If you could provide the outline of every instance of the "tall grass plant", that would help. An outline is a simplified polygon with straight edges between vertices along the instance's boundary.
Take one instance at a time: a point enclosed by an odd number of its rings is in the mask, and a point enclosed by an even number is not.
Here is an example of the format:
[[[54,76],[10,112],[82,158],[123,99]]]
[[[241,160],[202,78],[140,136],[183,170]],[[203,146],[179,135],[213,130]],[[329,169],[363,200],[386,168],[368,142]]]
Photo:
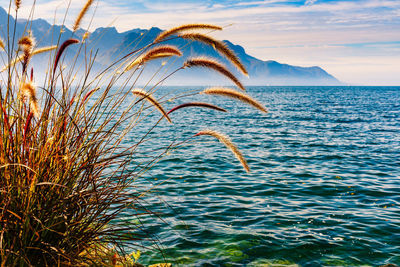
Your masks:
[[[153,158],[145,164],[135,161],[137,150],[146,140],[150,132],[155,131],[160,123],[174,123],[173,112],[186,107],[209,108],[219,111],[227,111],[210,103],[190,102],[166,110],[165,105],[169,99],[182,96],[164,96],[161,101],[153,94],[166,79],[171,79],[174,73],[190,68],[202,67],[223,75],[241,89],[245,89],[241,82],[225,65],[209,57],[189,58],[180,68],[171,71],[157,81],[149,81],[147,85],[140,89],[137,82],[148,62],[161,58],[167,63],[175,57],[185,56],[183,47],[176,47],[164,44],[166,40],[174,38],[185,38],[202,41],[214,47],[246,75],[246,70],[235,55],[223,43],[198,31],[214,31],[223,29],[218,26],[206,24],[187,24],[162,32],[152,43],[127,52],[97,73],[92,73],[97,51],[87,51],[87,32],[81,37],[76,33],[93,1],[88,0],[72,27],[75,33],[62,43],[62,30],[53,46],[41,47],[35,40],[34,32],[29,31],[30,20],[26,21],[25,33],[18,37],[16,33],[16,25],[6,25],[6,34],[0,42],[1,57],[4,64],[0,76],[0,256],[1,266],[107,265],[112,266],[129,262],[124,255],[125,244],[132,244],[147,237],[143,229],[146,225],[128,224],[116,219],[123,214],[130,214],[134,218],[151,214],[143,200],[147,193],[136,186],[136,181],[174,145],[166,147],[163,152],[157,151]],[[245,93],[227,88],[208,88],[201,93],[230,97],[248,103],[266,113],[265,108]],[[195,136],[208,135],[216,138],[228,147],[249,172],[249,167],[240,152],[227,136],[217,132],[202,129],[184,142],[190,141]],[[128,134],[156,113],[159,118],[144,136],[139,137],[137,142],[128,144],[124,140]],[[35,68],[31,58],[44,53],[48,54],[47,69],[43,80],[37,82]],[[23,1],[10,2],[9,13],[15,10],[16,18]],[[73,46],[78,53],[67,60],[65,55]],[[79,67],[79,57],[84,57],[84,65]]]

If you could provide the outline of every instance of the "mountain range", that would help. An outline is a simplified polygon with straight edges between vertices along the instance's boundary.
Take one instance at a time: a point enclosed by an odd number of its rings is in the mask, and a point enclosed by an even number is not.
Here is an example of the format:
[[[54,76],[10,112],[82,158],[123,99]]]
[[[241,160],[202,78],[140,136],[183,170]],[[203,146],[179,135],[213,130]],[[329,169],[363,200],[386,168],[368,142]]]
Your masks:
[[[319,66],[307,67],[294,66],[270,60],[266,61],[261,60],[247,54],[244,48],[224,39],[225,44],[237,55],[249,72],[249,79],[235,70],[226,59],[222,57],[210,46],[195,41],[191,41],[175,38],[166,43],[182,48],[184,56],[180,58],[173,58],[168,63],[168,69],[172,71],[180,67],[188,56],[192,57],[205,55],[213,57],[230,66],[230,70],[240,78],[245,85],[338,85],[343,84]],[[151,43],[162,30],[155,27],[148,29],[134,29],[120,33],[113,27],[107,28],[98,28],[89,34],[86,40],[87,46],[86,51],[92,51],[96,54],[95,63],[92,69],[99,70],[110,64],[123,55]],[[74,33],[65,26],[53,25],[42,19],[31,20],[28,25],[37,41],[39,47],[51,45],[57,43],[61,30],[62,32],[60,43],[69,38],[73,37],[81,39],[85,31],[81,29]],[[201,69],[186,69],[175,74],[172,79],[167,80],[164,85],[229,85],[229,81],[213,72]],[[0,34],[5,40],[7,29],[7,21],[10,26],[9,32],[13,32],[14,18],[8,16],[6,11],[0,7]],[[141,78],[143,82],[150,78],[155,72],[159,71],[162,61],[156,60],[145,67]],[[48,65],[43,63],[49,57],[37,55],[33,61],[35,68],[35,73],[43,73]],[[19,19],[16,23],[16,37],[22,36],[27,26],[26,20]],[[71,60],[79,46],[71,47],[66,56]],[[85,58],[80,58],[77,65],[83,62]]]

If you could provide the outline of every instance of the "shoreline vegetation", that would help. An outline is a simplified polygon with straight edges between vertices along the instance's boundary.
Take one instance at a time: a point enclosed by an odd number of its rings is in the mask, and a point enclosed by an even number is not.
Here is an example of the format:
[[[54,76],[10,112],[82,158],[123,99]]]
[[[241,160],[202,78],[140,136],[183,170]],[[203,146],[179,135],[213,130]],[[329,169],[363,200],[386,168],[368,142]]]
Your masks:
[[[235,99],[266,113],[266,108],[246,93],[243,84],[225,65],[207,56],[188,58],[180,68],[170,71],[166,66],[176,57],[187,57],[184,52],[185,47],[177,47],[165,44],[169,39],[180,38],[199,41],[214,48],[246,77],[247,71],[235,54],[222,42],[207,34],[222,30],[220,26],[208,24],[185,24],[163,32],[150,44],[140,48],[140,39],[136,50],[128,51],[98,73],[93,73],[92,67],[98,53],[87,48],[88,31],[80,38],[76,34],[94,2],[90,0],[86,2],[72,27],[74,34],[65,40],[61,29],[51,46],[41,46],[30,29],[30,21],[34,14],[27,20],[23,34],[19,36],[16,30],[18,11],[24,1],[11,1],[8,10],[8,24],[2,29],[5,34],[0,41],[0,53],[3,65],[0,75],[0,133],[0,266],[140,266],[140,250],[159,249],[157,242],[146,236],[146,224],[141,224],[140,218],[150,216],[162,220],[162,215],[156,215],[146,208],[145,197],[152,192],[141,191],[136,184],[137,180],[146,176],[146,171],[170,151],[198,138],[213,138],[227,147],[242,165],[245,171],[251,171],[245,158],[228,136],[215,130],[201,129],[181,142],[171,144],[149,156],[150,161],[138,164],[135,160],[138,148],[148,140],[150,133],[157,131],[157,126],[174,122],[174,112],[184,108],[205,108],[220,112],[228,112],[221,107],[205,102],[189,102],[167,109],[169,100],[201,94]],[[180,95],[158,97],[160,86],[175,73],[184,71],[188,68],[201,68],[220,74],[239,89],[216,87]],[[148,82],[143,88],[137,88],[137,83],[147,63],[154,60],[162,60],[159,71],[166,70],[165,76]],[[144,121],[155,117],[159,118],[144,136],[138,136],[135,143],[126,143],[124,138]],[[31,59],[38,55],[46,55],[48,67],[44,80],[35,80],[35,67]],[[117,219],[122,215],[130,214],[130,219],[139,221],[136,225]],[[153,248],[141,247],[140,241],[148,239],[154,243]],[[66,56],[73,46],[78,49],[75,55]],[[10,15],[15,12],[16,20],[10,25]]]

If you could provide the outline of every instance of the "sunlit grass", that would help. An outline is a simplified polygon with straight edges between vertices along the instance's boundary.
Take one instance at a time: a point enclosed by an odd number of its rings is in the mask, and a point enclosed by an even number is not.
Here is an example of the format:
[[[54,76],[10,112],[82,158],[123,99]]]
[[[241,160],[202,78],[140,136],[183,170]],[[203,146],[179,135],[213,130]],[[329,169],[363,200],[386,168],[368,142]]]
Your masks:
[[[189,106],[203,107],[226,111],[211,104],[191,102],[173,108],[167,113],[162,105],[169,99],[158,100],[153,94],[161,82],[172,77],[175,72],[199,65],[228,76],[235,84],[244,89],[238,78],[229,72],[226,66],[209,59],[210,64],[200,64],[198,60],[190,59],[181,67],[168,73],[152,86],[138,89],[137,82],[147,62],[162,57],[182,56],[180,49],[161,44],[168,38],[176,38],[174,34],[202,29],[220,29],[219,26],[203,24],[184,25],[165,32],[150,44],[127,52],[99,73],[91,73],[97,53],[87,53],[87,44],[75,36],[69,36],[65,42],[49,47],[37,47],[33,34],[26,30],[22,36],[15,36],[16,25],[7,25],[7,35],[0,43],[5,64],[1,72],[0,120],[0,259],[3,266],[25,266],[30,265],[43,266],[89,264],[105,266],[132,262],[123,255],[126,244],[135,245],[135,241],[148,238],[142,230],[146,225],[124,223],[116,219],[124,212],[134,217],[146,216],[152,212],[147,210],[142,199],[148,193],[136,187],[135,182],[165,153],[158,151],[151,161],[138,165],[135,159],[137,148],[145,141],[147,135],[139,137],[137,142],[129,145],[123,142],[129,132],[134,131],[156,109],[161,113],[160,118],[148,132],[155,131],[164,118],[173,124],[172,111]],[[31,59],[38,53],[48,53],[48,66],[44,81],[37,82],[35,78],[35,67]],[[249,167],[237,148],[223,134],[211,132],[229,147],[248,171]],[[87,1],[73,28],[77,30],[92,1]],[[78,47],[72,60],[65,60],[65,52],[73,46]],[[77,60],[80,56],[84,57],[83,71],[79,71]],[[220,50],[231,55],[233,64],[237,66],[238,62],[232,51],[228,52],[224,49]],[[247,95],[245,102],[252,104],[257,103]],[[17,12],[21,1],[15,2]],[[211,134],[201,130],[198,135]]]

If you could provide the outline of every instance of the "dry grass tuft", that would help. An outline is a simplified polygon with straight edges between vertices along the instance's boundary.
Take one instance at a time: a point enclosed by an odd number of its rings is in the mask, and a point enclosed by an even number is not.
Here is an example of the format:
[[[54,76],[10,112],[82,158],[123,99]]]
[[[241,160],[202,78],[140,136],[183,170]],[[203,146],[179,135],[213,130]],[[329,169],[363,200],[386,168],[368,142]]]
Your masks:
[[[169,114],[173,112],[182,108],[189,107],[200,107],[212,109],[223,112],[227,112],[226,110],[215,105],[209,104],[210,103],[196,102],[191,102],[189,103],[185,103],[177,106],[171,109],[167,114]]]
[[[87,12],[89,8],[93,2],[93,0],[88,0],[85,5],[80,12],[78,16],[75,21],[74,25],[73,26],[73,31],[75,32],[80,26],[80,24],[83,18]]]
[[[215,95],[219,95],[228,97],[236,99],[249,104],[254,107],[265,113],[267,113],[268,112],[266,108],[260,103],[251,97],[241,92],[239,92],[229,88],[219,87],[211,87],[213,88],[209,88],[202,91],[201,94]]]
[[[168,45],[162,45],[164,46],[155,47],[149,50],[129,64],[128,65],[125,70],[125,71],[129,71],[130,70],[137,65],[142,65],[149,61],[154,59],[167,57],[174,56],[182,56],[182,53],[177,47]]]
[[[24,26],[20,20],[15,30],[5,30],[4,43],[0,41],[0,49],[8,50],[1,54],[7,73],[1,73],[0,89],[0,266],[115,266],[130,261],[133,266],[140,255],[125,257],[127,248],[157,249],[159,241],[148,234],[152,229],[147,216],[160,217],[150,211],[146,197],[153,192],[156,185],[147,179],[149,169],[172,150],[192,140],[184,137],[186,131],[177,131],[176,127],[157,127],[164,117],[171,123],[169,114],[184,107],[202,107],[227,112],[218,106],[201,102],[183,102],[166,113],[161,104],[178,99],[200,97],[197,92],[189,91],[182,93],[177,90],[170,91],[156,99],[151,93],[159,89],[165,80],[187,67],[206,67],[223,74],[244,89],[236,77],[223,65],[211,59],[199,58],[186,61],[185,65],[172,68],[161,66],[148,77],[143,73],[148,66],[143,63],[156,58],[183,55],[178,48],[154,43],[142,43],[144,36],[128,46],[107,65],[101,64],[95,43],[86,44],[87,33],[82,38],[82,45],[72,54],[64,52],[70,45],[80,43],[78,39],[68,39],[64,31],[48,32],[48,36],[39,36],[46,43],[49,37],[58,45],[38,48],[28,29],[32,28],[32,17],[36,8],[34,3]],[[158,41],[188,30],[221,30],[219,26],[207,24],[186,24],[161,33]],[[244,158],[228,138],[221,134],[208,130],[196,134],[214,136],[231,149],[248,172],[248,167]],[[143,64],[143,70],[122,75],[121,68],[133,55],[139,56],[135,64]],[[214,46],[219,53],[236,60],[217,41],[195,35],[191,36]],[[74,26],[76,30],[93,2],[86,0]],[[247,97],[208,89],[204,93],[225,95],[250,102]],[[36,54],[57,50],[37,64],[30,59]],[[139,82],[149,88],[148,92],[137,88]],[[64,59],[69,63],[66,69],[59,67]],[[10,0],[10,6],[17,4],[19,9],[21,1]],[[13,29],[13,25],[0,25],[5,29]],[[35,88],[34,80],[41,85]],[[28,31],[27,37],[19,35]]]
[[[192,30],[206,29],[209,30],[222,30],[222,27],[216,25],[208,24],[202,24],[199,23],[195,24],[186,24],[176,27],[170,29],[162,32],[158,35],[154,41],[155,43],[158,42],[159,42],[167,37],[183,31]]]
[[[137,88],[130,91],[135,95],[141,96],[141,97],[145,99],[158,109],[169,122],[172,123],[172,122],[168,115],[163,108],[159,102],[148,93],[142,90],[142,89]]]
[[[246,172],[250,172],[250,169],[247,163],[247,162],[239,150],[232,142],[228,137],[218,132],[211,130],[203,130],[196,134],[195,136],[206,135],[212,136],[216,138],[228,148],[229,148],[238,160],[239,160],[246,171]]]
[[[203,67],[215,70],[228,78],[232,81],[241,89],[245,91],[245,87],[243,85],[234,74],[233,74],[221,63],[213,59],[205,57],[199,57],[197,58],[193,58],[188,60],[184,63],[184,67],[190,67],[188,68],[197,67]]]
[[[232,50],[227,47],[225,43],[222,42],[204,34],[198,33],[187,33],[178,35],[180,37],[184,39],[188,39],[202,42],[211,46],[216,50],[226,57],[233,65],[245,75],[248,76],[248,73],[246,69],[239,59]]]

